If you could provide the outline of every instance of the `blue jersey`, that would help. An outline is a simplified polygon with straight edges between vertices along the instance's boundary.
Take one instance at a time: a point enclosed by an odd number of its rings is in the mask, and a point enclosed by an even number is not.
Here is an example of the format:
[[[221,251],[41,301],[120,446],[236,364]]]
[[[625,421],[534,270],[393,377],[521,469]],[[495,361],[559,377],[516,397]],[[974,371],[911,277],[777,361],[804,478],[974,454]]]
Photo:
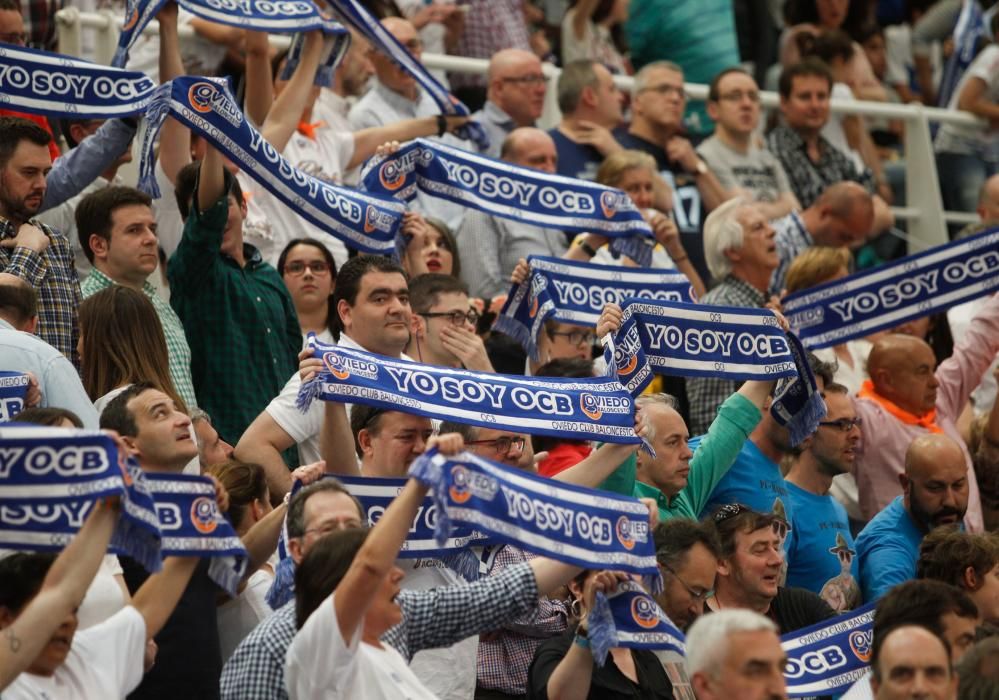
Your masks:
[[[875,602],[894,586],[915,577],[920,545],[924,535],[913,520],[903,504],[903,496],[898,496],[869,522],[857,537],[856,546],[859,560],[861,588],[864,602]]]
[[[701,519],[708,516],[718,507],[725,504],[740,503],[758,512],[764,513],[775,512],[789,523],[793,521],[792,505],[789,501],[789,490],[778,465],[764,455],[751,440],[746,440],[733,465],[712,492],[708,500],[708,504],[700,515]],[[701,438],[696,437],[689,441],[690,450],[696,450]]]
[[[574,142],[556,129],[551,129],[548,133],[555,143],[557,155],[557,173],[569,177],[591,181],[595,180],[597,171],[604,158],[602,154],[593,146]]]
[[[794,517],[787,540],[787,586],[804,588],[818,594],[838,613],[853,609],[860,603],[859,564],[845,508],[831,496],[813,494],[789,482],[785,482]]]

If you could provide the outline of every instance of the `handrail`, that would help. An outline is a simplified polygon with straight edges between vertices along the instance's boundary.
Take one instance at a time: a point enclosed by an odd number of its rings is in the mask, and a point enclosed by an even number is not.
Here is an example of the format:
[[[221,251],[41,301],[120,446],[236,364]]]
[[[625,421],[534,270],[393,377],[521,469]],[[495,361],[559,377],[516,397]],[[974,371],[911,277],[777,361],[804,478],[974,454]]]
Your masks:
[[[900,120],[905,122],[906,207],[893,208],[896,217],[907,221],[910,252],[948,241],[946,222],[965,223],[977,221],[977,216],[967,212],[944,212],[941,198],[929,124],[936,123],[966,126],[976,126],[986,124],[971,113],[913,104],[906,105],[835,98],[830,101],[832,113]],[[74,56],[81,55],[81,29],[97,29],[96,56],[99,63],[109,63],[117,42],[117,37],[124,20],[110,11],[80,12],[76,7],[67,7],[55,13],[61,53]],[[423,54],[422,61],[428,68],[485,75],[488,65],[488,60],[438,54]],[[560,118],[555,89],[546,92],[545,109],[538,124],[546,128],[556,125]],[[701,101],[707,99],[708,85],[685,83],[685,91],[689,99]],[[763,90],[760,94],[762,107],[772,109],[779,107],[779,94]],[[634,80],[631,76],[615,76],[615,82],[622,90],[631,91]],[[553,85],[560,74],[560,69],[550,64],[545,64],[543,69]],[[277,47],[286,47],[290,42],[288,36],[270,35],[270,42]],[[143,33],[158,32],[158,24],[153,20]],[[180,36],[190,36],[194,32],[188,27],[180,27]]]

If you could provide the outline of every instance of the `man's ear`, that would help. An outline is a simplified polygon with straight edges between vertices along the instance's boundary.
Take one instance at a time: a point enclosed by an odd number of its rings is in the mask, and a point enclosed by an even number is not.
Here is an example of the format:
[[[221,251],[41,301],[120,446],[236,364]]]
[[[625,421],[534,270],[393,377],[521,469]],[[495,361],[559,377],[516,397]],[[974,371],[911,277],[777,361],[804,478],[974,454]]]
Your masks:
[[[10,609],[5,606],[0,606],[0,629],[10,626],[16,618],[16,616]]]
[[[713,101],[709,100],[706,102],[707,112],[710,118],[714,121],[718,121],[718,104]]]
[[[420,315],[416,313],[411,313],[411,334],[415,336],[418,339],[424,339],[427,335],[427,329],[426,320]]]
[[[979,581],[973,566],[967,566],[963,573],[962,579],[964,584],[964,588],[973,591],[980,587],[982,582]]]
[[[727,259],[733,263],[740,261],[741,259],[741,248],[729,248],[724,250],[723,254]]]
[[[908,495],[911,483],[906,474],[901,472],[898,476],[899,482],[904,494]]]
[[[94,258],[103,260],[107,257],[109,248],[109,240],[102,237],[96,234],[89,234],[88,243],[94,255]]]
[[[297,567],[299,565],[304,557],[304,553],[302,550],[302,545],[301,538],[296,537],[294,538],[289,538],[287,542],[288,553]]]
[[[357,435],[357,442],[361,449],[363,455],[369,454],[372,448],[372,437],[367,428],[364,428],[359,431]]]
[[[39,319],[37,315],[33,315],[29,320],[25,322],[24,327],[19,329],[30,334],[36,334]]]
[[[728,560],[729,559],[722,558],[718,560],[717,569],[717,574],[721,576],[729,576],[732,572],[732,568]]]
[[[89,136],[82,124],[78,123],[74,123],[69,126],[69,134],[70,136],[76,144],[80,144],[83,140]]]
[[[341,299],[337,302],[336,311],[340,319],[342,328],[345,330],[351,325],[352,313],[351,305],[345,299]]]
[[[121,440],[127,447],[130,450],[131,456],[135,456],[139,455],[139,450],[137,446],[135,438],[133,437],[121,435]]]

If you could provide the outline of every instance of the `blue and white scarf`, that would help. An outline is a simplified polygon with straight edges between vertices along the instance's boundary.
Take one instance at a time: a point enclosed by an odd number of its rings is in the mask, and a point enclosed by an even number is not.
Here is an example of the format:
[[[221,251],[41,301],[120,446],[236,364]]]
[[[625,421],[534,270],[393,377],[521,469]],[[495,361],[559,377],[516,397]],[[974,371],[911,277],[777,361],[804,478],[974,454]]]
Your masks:
[[[562,483],[487,460],[467,452],[449,460],[432,448],[411,463],[409,475],[429,487],[437,509],[436,536],[438,542],[444,542],[450,535],[453,523],[463,523],[500,541],[539,555],[589,569],[615,569],[645,576],[657,590],[661,585],[647,507],[636,499]]]
[[[246,570],[247,554],[241,540],[229,522],[219,510],[215,498],[215,487],[211,479],[203,476],[176,474],[162,474],[145,472],[145,481],[155,501],[155,507],[162,539],[162,555],[211,557],[208,573],[212,580],[234,597]]]
[[[799,335],[804,345],[812,349],[828,347],[900,325],[910,320],[941,312],[953,306],[999,290],[999,229],[994,228],[980,234],[942,245],[908,257],[791,295],[783,300],[783,308],[793,331]]]
[[[587,617],[587,628],[593,657],[597,665],[603,667],[609,650],[616,647],[657,650],[668,649],[685,656],[684,634],[676,628],[649,593],[637,581],[620,581],[615,592],[608,595],[597,591],[594,607]]]
[[[322,16],[316,5],[310,0],[176,0],[181,8],[203,19],[216,23],[273,34],[288,33],[294,34],[318,29],[338,37],[337,46],[334,52],[337,63],[349,45],[349,33],[338,23]],[[125,67],[129,52],[141,35],[146,26],[155,18],[167,0],[127,0],[125,10],[125,20],[111,65],[115,67]],[[331,69],[337,64],[331,60],[327,65]]]
[[[152,573],[161,567],[159,522],[153,500],[142,473],[135,464],[126,462],[112,438],[102,432],[13,424],[0,428],[0,547],[38,551],[59,551],[82,526],[94,502],[101,498],[120,497],[121,513],[111,540],[111,551],[130,556]]]
[[[140,188],[159,197],[154,172],[155,139],[165,117],[172,116],[225,155],[292,210],[351,247],[370,254],[392,254],[396,251],[395,238],[405,208],[400,203],[330,184],[292,167],[246,120],[223,80],[183,76],[158,87],[142,75],[30,50],[0,46],[0,106],[59,117],[115,117],[142,113],[148,121],[141,148]],[[36,88],[48,84],[60,86],[59,94]]]
[[[953,50],[945,65],[939,88],[938,105],[943,108],[948,108],[952,97],[963,75],[975,58],[980,39],[990,39],[989,19],[982,10],[977,0],[964,0],[952,35],[953,43]]]
[[[651,228],[626,193],[600,184],[553,174],[513,164],[423,139],[415,139],[394,153],[375,157],[368,161],[362,173],[362,186],[370,192],[411,202],[417,191],[493,215],[530,225],[575,232],[590,232],[609,237],[611,250],[628,256],[641,266],[648,266],[651,262],[653,235]]]
[[[874,604],[872,603],[846,614],[782,636],[782,646],[788,658],[785,674],[788,696],[794,698],[839,694],[866,674],[870,663],[872,648]]]
[[[540,256],[529,256],[530,277],[521,284],[513,287],[493,327],[518,340],[532,358],[538,362],[538,342],[546,321],[551,318],[563,323],[595,327],[605,303],[619,303],[628,297],[673,301],[697,301],[688,279],[681,272],[601,265]]]
[[[8,422],[15,418],[24,408],[24,401],[28,390],[29,382],[29,376],[21,372],[11,371],[0,371],[0,423]]]
[[[736,380],[758,380],[779,379],[771,412],[779,423],[788,427],[792,445],[797,445],[815,431],[826,410],[803,348],[792,333],[785,334],[773,313],[767,310],[736,307],[706,306],[670,302],[629,299],[622,304],[623,314],[621,326],[605,349],[609,372],[614,372],[633,396],[639,395],[651,381],[654,372],[693,377],[715,377]]]
[[[614,379],[602,378],[571,379],[561,378],[528,378],[428,365],[325,344],[310,336],[307,346],[313,350],[313,356],[323,360],[324,368],[300,389],[298,405],[304,412],[314,399],[363,404],[443,420],[452,420],[477,426],[571,439],[637,444],[641,441],[634,431],[634,405],[631,397]]]
[[[377,49],[390,58],[405,71],[425,90],[444,115],[469,116],[471,111],[447,90],[412,54],[408,49],[404,46],[357,0],[328,0],[329,4],[338,14],[342,21],[360,34]],[[469,122],[456,131],[456,135],[464,139],[473,141],[480,150],[485,151],[490,145],[490,139],[481,125],[476,122]]]

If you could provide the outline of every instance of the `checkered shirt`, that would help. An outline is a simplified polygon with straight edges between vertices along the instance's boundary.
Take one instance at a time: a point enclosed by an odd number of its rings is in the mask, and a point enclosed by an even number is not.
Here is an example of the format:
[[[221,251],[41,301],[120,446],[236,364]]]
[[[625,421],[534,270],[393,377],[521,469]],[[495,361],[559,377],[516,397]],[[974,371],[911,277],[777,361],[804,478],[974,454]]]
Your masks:
[[[853,161],[824,138],[819,135],[820,159],[816,164],[809,157],[806,143],[796,131],[784,125],[779,125],[767,136],[768,148],[781,162],[790,182],[791,188],[803,208],[807,208],[817,199],[828,186],[846,180],[855,181],[864,186],[868,191],[874,193],[875,181],[870,169],[858,171]]]
[[[771,223],[776,232],[775,240],[780,262],[771,279],[771,288],[779,293],[783,290],[788,269],[795,258],[814,244],[814,239],[806,228],[798,212],[795,211]]]
[[[144,282],[142,291],[152,304],[161,322],[168,352],[169,370],[175,389],[190,411],[197,406],[191,373],[191,352],[181,323],[175,311],[158,294],[155,288],[148,282]],[[81,286],[83,298],[89,297],[104,289],[114,286],[115,282],[95,267]]]
[[[525,615],[536,605],[538,593],[533,571],[526,563],[505,569],[501,574],[467,585],[450,586],[418,591],[403,590],[396,599],[402,610],[402,622],[385,633],[381,640],[393,646],[408,662],[420,650],[446,647],[471,636],[501,628],[507,621]],[[284,681],[285,657],[297,630],[294,599],[259,624],[240,644],[225,665],[220,679],[222,700],[286,700],[288,696]]]
[[[38,324],[36,335],[71,359],[74,365],[79,366],[79,359],[76,350],[79,333],[78,312],[81,299],[80,283],[76,272],[71,244],[63,234],[37,221],[30,221],[32,225],[39,227],[49,239],[49,245],[40,255],[22,245],[15,248],[0,248],[0,271],[10,273],[24,280],[36,290],[38,295]],[[14,239],[17,234],[17,227],[10,221],[0,218],[0,239]]]
[[[498,51],[509,48],[514,48],[531,51],[530,40],[523,13],[522,0],[472,0],[458,44],[453,53],[460,56],[489,59]],[[485,77],[470,74],[452,73],[449,77],[452,88],[471,86],[485,87]]]

